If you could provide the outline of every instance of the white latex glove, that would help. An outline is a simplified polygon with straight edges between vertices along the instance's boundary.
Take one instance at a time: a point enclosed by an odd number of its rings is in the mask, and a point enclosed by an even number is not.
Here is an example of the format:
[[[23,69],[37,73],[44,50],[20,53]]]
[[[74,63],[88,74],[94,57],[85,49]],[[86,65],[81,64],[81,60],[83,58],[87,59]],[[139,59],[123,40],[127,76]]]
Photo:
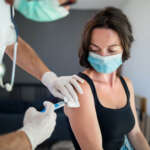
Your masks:
[[[54,111],[54,105],[52,103],[45,101],[44,104],[46,111],[44,112],[40,112],[35,109],[36,108],[31,107],[26,111],[23,123],[24,125],[22,129],[20,129],[20,130],[25,132],[29,139],[31,143],[32,147],[33,150],[40,144],[50,137],[55,127],[56,123],[56,113]]]
[[[79,92],[81,95],[83,92],[83,91],[81,87],[79,86],[78,82],[83,83],[84,81],[83,79],[76,75],[70,76],[65,76],[57,77],[55,73],[53,72],[46,72],[42,77],[42,78],[41,82],[46,86],[53,95],[54,96],[63,99],[66,103],[68,107],[80,107],[80,106],[76,92]]]

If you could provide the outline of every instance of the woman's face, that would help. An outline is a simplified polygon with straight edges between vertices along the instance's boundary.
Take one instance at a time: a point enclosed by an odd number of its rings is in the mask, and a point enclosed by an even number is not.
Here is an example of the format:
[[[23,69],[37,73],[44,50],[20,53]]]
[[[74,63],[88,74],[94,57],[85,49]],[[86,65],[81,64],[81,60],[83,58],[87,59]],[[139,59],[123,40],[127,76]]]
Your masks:
[[[93,30],[92,34],[91,41],[90,45],[89,50],[98,54],[102,56],[106,56],[115,55],[121,53],[123,53],[123,49],[121,45],[120,39],[118,35],[114,30],[105,28],[97,28]]]

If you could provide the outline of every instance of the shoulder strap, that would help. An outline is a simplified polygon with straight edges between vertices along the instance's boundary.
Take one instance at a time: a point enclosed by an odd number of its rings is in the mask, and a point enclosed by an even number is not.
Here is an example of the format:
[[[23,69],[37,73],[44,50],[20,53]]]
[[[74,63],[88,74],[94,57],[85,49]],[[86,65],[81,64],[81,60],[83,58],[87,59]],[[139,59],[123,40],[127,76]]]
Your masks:
[[[125,90],[127,96],[128,102],[130,98],[130,94],[129,89],[126,82],[122,76],[120,76],[120,79]]]
[[[79,76],[84,79],[86,80],[90,87],[92,91],[92,93],[94,97],[95,104],[97,104],[98,96],[97,95],[95,86],[91,78],[85,74],[80,72],[78,75]]]

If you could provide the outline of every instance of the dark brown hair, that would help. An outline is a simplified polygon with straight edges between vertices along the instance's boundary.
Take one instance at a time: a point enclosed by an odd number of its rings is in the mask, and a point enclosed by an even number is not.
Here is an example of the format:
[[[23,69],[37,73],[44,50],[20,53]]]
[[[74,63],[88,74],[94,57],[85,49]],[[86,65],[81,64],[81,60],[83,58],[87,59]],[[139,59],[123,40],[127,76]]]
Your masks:
[[[118,35],[120,39],[122,47],[123,47],[123,62],[129,58],[130,56],[130,51],[131,45],[134,40],[134,38],[132,34],[132,28],[130,23],[127,17],[120,9],[113,7],[106,7],[100,11],[91,19],[89,21],[85,27],[82,37],[81,46],[79,50],[79,57],[80,65],[87,68],[91,68],[91,66],[88,61],[87,59],[89,52],[89,48],[91,41],[92,31],[96,28],[108,28],[114,30]],[[120,70],[119,68],[118,70]]]

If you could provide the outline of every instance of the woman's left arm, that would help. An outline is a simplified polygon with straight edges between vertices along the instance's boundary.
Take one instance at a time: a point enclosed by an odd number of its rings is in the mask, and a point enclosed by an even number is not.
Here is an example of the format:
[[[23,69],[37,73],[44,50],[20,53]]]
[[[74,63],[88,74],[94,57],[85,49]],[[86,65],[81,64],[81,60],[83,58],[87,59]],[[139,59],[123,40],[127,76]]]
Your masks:
[[[135,125],[133,129],[129,132],[128,137],[131,143],[135,149],[136,150],[150,150],[150,147],[140,128],[139,125],[139,124],[136,111],[135,102],[135,98],[134,91],[131,81],[129,79],[125,78],[125,79],[127,82],[130,92],[130,102],[132,111],[134,115],[135,121]]]

